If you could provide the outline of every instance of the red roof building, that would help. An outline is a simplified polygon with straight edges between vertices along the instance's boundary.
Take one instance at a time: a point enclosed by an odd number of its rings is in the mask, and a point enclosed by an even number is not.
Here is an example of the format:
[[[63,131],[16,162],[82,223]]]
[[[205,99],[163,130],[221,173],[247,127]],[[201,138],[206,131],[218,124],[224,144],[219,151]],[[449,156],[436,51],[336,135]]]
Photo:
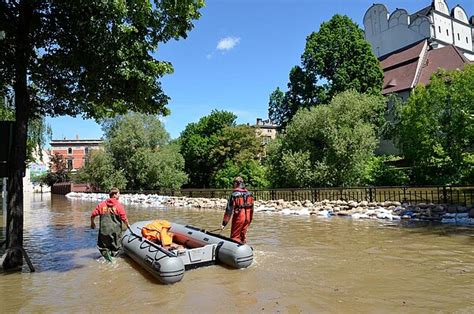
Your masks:
[[[103,142],[102,140],[92,139],[86,139],[82,140],[78,138],[80,137],[76,135],[76,139],[70,140],[66,139],[60,140],[52,140],[50,144],[51,148],[51,155],[58,154],[62,155],[65,159],[68,167],[71,171],[75,171],[83,167],[86,157],[90,151],[96,149],[100,149]]]
[[[470,62],[458,48],[452,45],[434,49],[429,44],[427,39],[421,41],[387,55],[380,58],[381,66],[384,73],[384,80],[382,94],[386,95],[392,93],[397,93],[405,100],[408,96],[410,91],[419,84],[428,84],[432,74],[441,68],[447,70],[462,69],[464,65]]]

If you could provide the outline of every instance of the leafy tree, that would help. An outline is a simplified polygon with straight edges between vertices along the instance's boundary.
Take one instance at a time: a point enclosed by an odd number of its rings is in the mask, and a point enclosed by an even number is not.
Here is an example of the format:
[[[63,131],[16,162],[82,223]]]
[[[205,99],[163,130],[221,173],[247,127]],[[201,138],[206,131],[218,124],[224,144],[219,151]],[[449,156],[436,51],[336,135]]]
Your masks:
[[[57,154],[52,155],[50,159],[48,172],[47,172],[43,182],[49,186],[56,184],[54,183],[68,182],[70,178],[70,172],[67,165],[65,158],[61,154]]]
[[[360,93],[367,93],[376,95],[380,93],[383,81],[383,73],[380,67],[378,60],[372,52],[370,44],[365,40],[363,30],[347,16],[335,15],[327,22],[322,23],[318,32],[313,32],[307,39],[305,50],[302,56],[302,61],[303,67],[308,74],[313,76],[318,80],[324,80],[324,89],[325,97],[321,97],[321,104],[331,100],[334,95],[347,90],[354,90]]]
[[[405,104],[398,105],[395,118],[395,142],[407,161],[412,167],[412,182],[418,184],[452,184],[464,182],[467,177],[463,174],[463,170],[469,168],[471,158],[467,152],[472,149],[474,142],[474,101],[474,90],[466,87],[474,86],[474,65],[467,65],[463,71],[439,71],[433,75],[428,86],[419,86],[414,90]]]
[[[169,146],[169,136],[159,119],[155,116],[135,113],[132,113],[127,115],[118,117],[108,122],[105,128],[106,141],[105,143],[106,151],[110,156],[110,163],[114,169],[119,169],[125,178],[126,185],[127,189],[136,190],[140,190],[164,188],[178,188],[187,181],[187,175],[183,172],[184,164],[184,159],[180,154],[176,145]]]
[[[337,186],[343,186],[359,184],[362,180],[367,161],[373,156],[373,151],[378,143],[377,136],[377,129],[382,124],[385,101],[381,96],[374,96],[362,94],[352,91],[348,91],[335,96],[329,105],[322,105],[307,109],[299,110],[280,139],[270,146],[268,152],[269,156],[268,160],[272,185],[282,187]]]
[[[281,91],[278,86],[270,95],[269,99],[268,116],[272,122],[280,126],[286,123],[289,115],[290,115],[290,109],[285,101],[285,93]]]
[[[200,17],[199,9],[204,5],[203,0],[119,1],[41,1],[19,0],[18,1],[0,1],[0,30],[4,35],[0,42],[0,86],[11,87],[14,95],[15,113],[15,140],[10,158],[13,162],[9,175],[7,229],[7,254],[2,266],[6,269],[16,269],[22,264],[23,228],[23,217],[22,176],[25,167],[28,127],[30,119],[44,115],[79,115],[97,119],[130,111],[156,113],[169,113],[165,106],[169,98],[163,93],[158,78],[173,72],[171,63],[157,60],[152,55],[159,43],[186,37],[186,33],[193,28],[192,20]]]
[[[219,161],[210,157],[217,157],[221,160],[225,159],[225,156],[220,158],[217,153],[211,155],[212,151],[218,144],[218,137],[225,126],[231,127],[235,126],[236,116],[230,112],[213,110],[210,115],[203,117],[196,123],[191,123],[187,125],[185,129],[181,134],[179,139],[180,147],[180,151],[184,158],[185,162],[185,171],[189,176],[189,186],[194,187],[209,187],[212,175],[217,168]]]
[[[41,157],[43,149],[52,135],[51,127],[47,124],[44,118],[33,118],[29,123],[28,127],[27,144],[27,162],[34,162],[35,160],[34,154]],[[13,107],[11,107],[5,99],[4,95],[0,92],[0,121],[15,121],[15,111]]]
[[[213,110],[210,115],[202,118],[196,123],[188,124],[180,137],[179,141],[186,166],[186,171],[189,175],[190,179],[189,186],[196,187],[206,187],[215,186],[224,187],[228,186],[227,180],[222,178],[225,175],[229,175],[237,172],[243,174],[245,168],[249,174],[249,178],[255,176],[254,184],[263,184],[264,182],[257,178],[263,170],[257,167],[249,166],[255,161],[257,161],[263,152],[262,139],[256,138],[255,129],[246,125],[235,125],[236,116],[230,112]],[[249,170],[255,170],[255,174]]]
[[[7,105],[7,102],[5,101],[5,97],[4,93],[0,93],[0,121],[14,121],[15,117],[15,113],[14,109]]]
[[[237,176],[241,176],[249,187],[264,187],[268,185],[265,176],[265,168],[260,165],[259,158],[263,152],[263,146],[261,140],[255,136],[255,129],[246,125],[239,125],[234,127],[224,127],[218,138],[217,146],[212,149],[211,155],[217,161],[216,170],[211,179],[214,187],[231,188],[233,178]]]
[[[367,185],[380,186],[396,186],[405,185],[409,183],[409,173],[408,169],[400,169],[393,166],[387,164],[387,161],[393,160],[398,157],[392,156],[373,156],[367,163],[364,176],[363,183]]]
[[[184,159],[179,152],[179,145],[176,143],[172,143],[165,146],[155,154],[155,163],[156,167],[155,170],[154,177],[155,179],[150,182],[155,182],[154,188],[162,188],[179,189],[183,184],[187,182],[188,178],[187,174],[184,171]]]
[[[117,170],[114,166],[114,161],[111,155],[107,152],[101,149],[100,149],[90,151],[83,168],[79,170],[74,179],[75,182],[90,183],[92,186],[101,190],[109,190],[113,187],[116,187],[120,189],[126,188],[127,181],[122,170]]]
[[[218,170],[213,177],[213,186],[217,188],[232,188],[233,180],[236,176],[241,176],[244,180],[245,184],[247,188],[264,188],[269,186],[269,182],[267,178],[266,168],[260,164],[259,160],[238,161],[234,161],[228,160],[223,167]]]
[[[269,116],[284,128],[300,108],[309,108],[316,105],[329,103],[335,95],[347,90],[354,90],[360,93],[379,94],[381,90],[383,81],[383,73],[376,58],[371,49],[370,44],[366,41],[362,30],[348,16],[334,15],[329,21],[323,23],[318,31],[311,34],[307,37],[306,46],[302,57],[302,66],[296,66],[291,69],[289,77],[288,90],[283,98],[277,90],[271,94],[269,106]]]

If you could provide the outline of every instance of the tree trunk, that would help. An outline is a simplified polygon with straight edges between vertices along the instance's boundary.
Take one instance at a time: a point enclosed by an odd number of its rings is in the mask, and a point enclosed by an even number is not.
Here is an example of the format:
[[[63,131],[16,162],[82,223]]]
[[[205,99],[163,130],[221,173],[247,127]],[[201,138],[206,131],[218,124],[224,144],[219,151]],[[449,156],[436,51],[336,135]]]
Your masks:
[[[20,270],[23,263],[23,178],[25,170],[27,139],[27,128],[29,117],[29,99],[27,85],[27,70],[30,53],[29,40],[28,41],[32,10],[28,1],[20,1],[19,6],[19,16],[16,36],[15,65],[16,70],[14,87],[15,99],[15,116],[16,120],[14,130],[13,148],[10,154],[10,162],[8,182],[7,230],[6,243],[6,256],[2,265],[5,270]]]

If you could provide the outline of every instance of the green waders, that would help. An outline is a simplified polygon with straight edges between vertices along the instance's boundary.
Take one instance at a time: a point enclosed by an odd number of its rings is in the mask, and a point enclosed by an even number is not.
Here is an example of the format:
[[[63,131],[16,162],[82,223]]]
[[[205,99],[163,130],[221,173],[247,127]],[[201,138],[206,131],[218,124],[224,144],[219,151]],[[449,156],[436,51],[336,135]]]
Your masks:
[[[119,253],[122,228],[122,222],[119,215],[115,214],[115,208],[111,208],[109,207],[106,213],[100,215],[100,223],[97,246],[99,250],[102,255],[106,260],[111,261],[113,256],[115,256]]]

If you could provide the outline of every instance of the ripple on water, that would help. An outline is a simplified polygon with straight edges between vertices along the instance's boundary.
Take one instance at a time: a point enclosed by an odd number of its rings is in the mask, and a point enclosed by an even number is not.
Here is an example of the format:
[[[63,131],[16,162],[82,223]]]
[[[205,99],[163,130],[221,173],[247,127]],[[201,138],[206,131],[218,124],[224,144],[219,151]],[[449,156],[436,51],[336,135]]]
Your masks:
[[[472,283],[474,279],[473,228],[456,228],[430,224],[401,223],[373,221],[357,221],[335,217],[327,219],[312,216],[278,215],[270,213],[256,213],[248,234],[250,243],[254,249],[254,263],[247,269],[235,270],[220,266],[213,266],[186,272],[182,282],[171,286],[159,285],[153,277],[128,258],[117,258],[113,264],[103,262],[96,247],[97,230],[89,230],[89,215],[96,202],[78,201],[71,202],[60,196],[46,197],[32,201],[25,208],[25,245],[39,272],[1,276],[0,285],[2,310],[9,312],[65,312],[122,311],[131,307],[136,311],[155,310],[177,312],[260,312],[263,307],[270,312],[291,312],[296,309],[308,312],[328,311],[333,312],[379,312],[433,311],[450,312],[472,309]],[[169,209],[134,206],[126,206],[131,222],[159,218],[209,229],[216,229],[222,220],[223,210]],[[222,234],[230,233],[227,228]]]

